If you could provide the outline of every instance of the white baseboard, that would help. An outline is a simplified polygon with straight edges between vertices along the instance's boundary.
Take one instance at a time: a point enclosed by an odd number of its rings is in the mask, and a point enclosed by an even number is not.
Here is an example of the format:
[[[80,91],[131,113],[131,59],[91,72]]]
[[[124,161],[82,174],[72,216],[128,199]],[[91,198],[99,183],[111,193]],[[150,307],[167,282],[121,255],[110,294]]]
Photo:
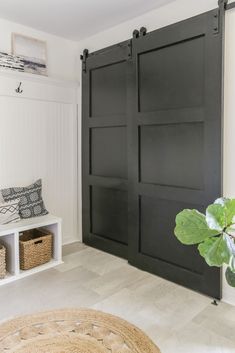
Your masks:
[[[62,244],[63,246],[68,245],[79,242],[82,243],[82,239],[78,239],[78,238],[73,237],[71,238],[66,238],[63,242]]]

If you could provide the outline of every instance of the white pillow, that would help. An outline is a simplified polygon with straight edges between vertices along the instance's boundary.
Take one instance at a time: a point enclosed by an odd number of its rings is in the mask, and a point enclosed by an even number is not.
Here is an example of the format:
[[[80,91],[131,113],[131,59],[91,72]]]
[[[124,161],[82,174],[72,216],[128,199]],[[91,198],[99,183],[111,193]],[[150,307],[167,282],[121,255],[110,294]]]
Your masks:
[[[1,192],[0,190],[0,204],[4,203],[5,202]]]
[[[20,199],[16,199],[11,201],[2,203],[0,205],[0,225],[6,224],[20,220],[19,209],[19,203]]]

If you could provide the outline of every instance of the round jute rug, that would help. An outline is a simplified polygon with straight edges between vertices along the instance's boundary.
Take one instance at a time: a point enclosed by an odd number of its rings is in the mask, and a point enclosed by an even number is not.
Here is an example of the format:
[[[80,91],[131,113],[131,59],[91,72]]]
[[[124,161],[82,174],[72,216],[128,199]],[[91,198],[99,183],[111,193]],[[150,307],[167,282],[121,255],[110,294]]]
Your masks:
[[[9,353],[160,353],[160,351],[155,345],[141,330],[124,320],[112,315],[93,310],[83,309],[70,309],[64,310],[52,311],[28,316],[24,316],[7,322],[0,325],[0,352]]]

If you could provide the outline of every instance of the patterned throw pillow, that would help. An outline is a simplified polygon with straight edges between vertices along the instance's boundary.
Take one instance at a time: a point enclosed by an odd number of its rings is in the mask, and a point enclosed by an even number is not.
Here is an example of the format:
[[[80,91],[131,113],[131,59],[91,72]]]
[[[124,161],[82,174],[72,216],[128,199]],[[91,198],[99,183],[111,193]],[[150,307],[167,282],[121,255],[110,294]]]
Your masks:
[[[19,211],[19,199],[17,199],[7,202],[0,203],[0,225],[6,224],[20,220]]]
[[[38,216],[42,216],[48,214],[48,212],[45,207],[42,197],[42,183],[41,178],[33,184],[27,187],[16,187],[4,189],[0,190],[5,201],[9,201],[17,199],[20,199],[19,206],[19,211],[20,217],[24,219]]]
[[[4,203],[5,202],[1,193],[1,190],[0,192],[0,204]]]

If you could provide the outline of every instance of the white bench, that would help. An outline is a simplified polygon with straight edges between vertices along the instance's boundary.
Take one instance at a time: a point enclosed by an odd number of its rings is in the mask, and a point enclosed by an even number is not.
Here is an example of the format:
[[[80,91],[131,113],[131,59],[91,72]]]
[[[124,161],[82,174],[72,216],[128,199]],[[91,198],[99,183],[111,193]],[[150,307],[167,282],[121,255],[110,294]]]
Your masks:
[[[0,285],[2,285],[19,279],[42,271],[53,267],[58,265],[62,263],[62,240],[61,225],[62,221],[60,218],[50,215],[45,215],[47,216],[37,217],[25,220],[22,220],[18,222],[0,226],[0,243],[6,247],[6,255],[7,275],[4,279],[0,279]],[[47,263],[29,270],[23,271],[20,270],[19,259],[19,234],[20,232],[36,228],[41,228],[41,227],[45,228],[52,232],[53,236],[53,253],[52,260]]]

